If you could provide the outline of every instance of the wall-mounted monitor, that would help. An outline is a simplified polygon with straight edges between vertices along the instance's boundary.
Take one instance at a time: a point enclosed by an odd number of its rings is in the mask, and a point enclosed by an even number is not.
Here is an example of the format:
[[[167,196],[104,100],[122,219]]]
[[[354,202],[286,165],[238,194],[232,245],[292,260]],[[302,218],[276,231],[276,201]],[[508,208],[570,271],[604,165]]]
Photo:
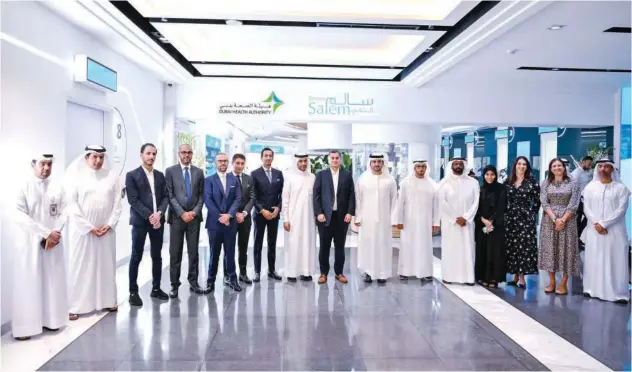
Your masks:
[[[509,130],[507,129],[502,129],[500,130],[496,130],[495,133],[495,140],[506,138],[508,138],[509,134]]]
[[[474,135],[466,135],[465,138],[465,143],[467,144],[471,143],[475,143],[476,141],[476,136]]]
[[[116,92],[118,87],[117,72],[91,58],[84,55],[76,55],[75,58],[74,75],[75,81],[88,85],[94,88],[104,89]]]
[[[538,132],[539,134],[546,133],[557,132],[558,127],[538,127]]]

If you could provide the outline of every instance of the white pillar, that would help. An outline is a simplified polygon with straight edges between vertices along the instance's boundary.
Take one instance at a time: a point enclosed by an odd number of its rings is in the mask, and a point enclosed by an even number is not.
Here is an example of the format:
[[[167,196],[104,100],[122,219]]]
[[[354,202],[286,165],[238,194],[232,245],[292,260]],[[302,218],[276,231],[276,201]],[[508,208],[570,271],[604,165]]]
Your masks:
[[[352,149],[352,125],[348,123],[318,123],[309,123],[307,129],[307,150],[312,151],[342,150],[341,151]]]
[[[308,153],[310,149],[309,150],[308,141],[308,135],[299,135],[298,137],[298,141],[296,144],[296,152],[299,153]],[[308,132],[309,134],[309,129]]]

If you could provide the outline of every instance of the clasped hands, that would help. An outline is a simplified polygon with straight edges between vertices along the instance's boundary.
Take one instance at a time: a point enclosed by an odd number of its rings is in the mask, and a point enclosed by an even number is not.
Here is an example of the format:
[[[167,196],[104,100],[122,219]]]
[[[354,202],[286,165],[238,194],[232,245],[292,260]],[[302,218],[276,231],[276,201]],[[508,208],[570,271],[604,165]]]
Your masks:
[[[192,211],[188,211],[181,214],[181,218],[185,223],[189,223],[190,222],[196,217],[196,213]]]
[[[149,221],[153,228],[155,229],[159,229],[161,226],[161,216],[162,216],[161,212],[155,212],[149,217]]]
[[[228,226],[230,225],[230,221],[231,217],[229,214],[220,214],[220,216],[218,220],[220,223],[225,225]]]
[[[265,219],[270,220],[271,220],[277,217],[279,212],[279,208],[277,207],[273,207],[273,212],[263,209],[261,210],[261,214],[263,215]]]
[[[112,229],[111,228],[109,225],[106,225],[100,228],[93,228],[91,231],[91,232],[94,236],[99,237],[103,236],[108,232]]]
[[[464,227],[466,226],[467,220],[462,217],[457,217],[455,221],[459,226]]]
[[[554,230],[556,231],[560,231],[564,228],[566,224],[566,220],[562,218],[560,218],[554,217],[556,218],[551,217],[554,222],[555,226]]]
[[[598,223],[595,223],[594,226],[598,233],[602,235],[604,235],[608,234],[608,230]]]
[[[61,232],[57,230],[53,230],[48,236],[45,241],[45,245],[44,249],[49,250],[47,249],[51,249],[56,246],[59,242],[61,238]]]

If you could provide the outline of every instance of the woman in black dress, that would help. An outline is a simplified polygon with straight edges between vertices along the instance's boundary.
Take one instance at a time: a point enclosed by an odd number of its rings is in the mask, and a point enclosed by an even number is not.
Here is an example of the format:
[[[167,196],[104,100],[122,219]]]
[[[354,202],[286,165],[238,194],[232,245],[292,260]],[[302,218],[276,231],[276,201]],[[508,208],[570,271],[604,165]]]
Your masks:
[[[537,274],[538,255],[536,233],[536,219],[540,204],[540,187],[537,181],[533,177],[530,164],[527,158],[519,155],[513,164],[510,176],[507,182],[507,204],[505,216],[505,239],[507,258],[507,271],[515,276],[509,285],[517,285],[522,288],[526,287],[524,275]]]
[[[492,165],[487,165],[482,173],[484,179],[480,194],[478,211],[475,219],[476,225],[475,233],[476,243],[475,278],[480,285],[496,288],[499,282],[505,282],[506,270],[506,258],[504,242],[504,218],[506,202],[506,186],[497,182],[497,169]]]

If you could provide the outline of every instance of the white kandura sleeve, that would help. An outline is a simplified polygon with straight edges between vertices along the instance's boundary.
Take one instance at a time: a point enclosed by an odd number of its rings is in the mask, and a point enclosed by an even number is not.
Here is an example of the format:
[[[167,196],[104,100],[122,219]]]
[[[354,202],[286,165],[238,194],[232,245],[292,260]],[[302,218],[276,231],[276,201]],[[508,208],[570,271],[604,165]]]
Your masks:
[[[473,188],[474,190],[474,194],[473,198],[474,198],[472,205],[464,215],[463,218],[467,220],[467,221],[471,223],[473,222],[475,217],[478,210],[479,201],[480,195],[480,188],[477,183]]]
[[[397,204],[394,219],[395,224],[404,224],[405,209],[407,196],[407,188],[408,181],[404,180],[401,185],[397,199]],[[406,228],[406,226],[403,227]]]
[[[282,194],[282,201],[281,216],[284,223],[290,223],[290,217],[291,213],[290,208],[290,204],[291,188],[292,178],[288,176],[283,185]]]
[[[616,192],[616,196],[619,202],[618,206],[612,214],[603,219],[598,222],[601,226],[607,229],[612,225],[625,217],[624,217],[628,207],[630,195],[630,191],[626,188],[622,188],[620,192]]]
[[[393,178],[392,183],[392,184],[390,188],[390,197],[391,209],[390,213],[391,217],[391,224],[396,226],[397,222],[397,213],[398,207],[397,202],[398,194],[397,185],[394,179]]]
[[[118,176],[114,186],[114,196],[115,198],[113,208],[107,224],[109,226],[113,229],[115,229],[120,217],[122,210],[121,199],[122,201],[122,193],[120,181],[119,181]]]
[[[46,227],[42,224],[33,219],[29,214],[28,207],[28,203],[26,193],[24,189],[21,189],[18,195],[16,206],[17,213],[15,217],[15,221],[19,226],[30,234],[34,234],[40,238],[40,239],[44,239],[48,237],[52,231],[52,230]]]
[[[356,203],[356,208],[355,212],[354,221],[356,223],[361,223],[362,219],[362,186],[360,181],[358,181],[356,185],[355,191]]]
[[[76,186],[71,186],[66,195],[67,201],[66,213],[69,218],[73,220],[74,226],[80,234],[84,235],[90,233],[95,227],[85,218],[81,209],[79,205],[78,190]]]

